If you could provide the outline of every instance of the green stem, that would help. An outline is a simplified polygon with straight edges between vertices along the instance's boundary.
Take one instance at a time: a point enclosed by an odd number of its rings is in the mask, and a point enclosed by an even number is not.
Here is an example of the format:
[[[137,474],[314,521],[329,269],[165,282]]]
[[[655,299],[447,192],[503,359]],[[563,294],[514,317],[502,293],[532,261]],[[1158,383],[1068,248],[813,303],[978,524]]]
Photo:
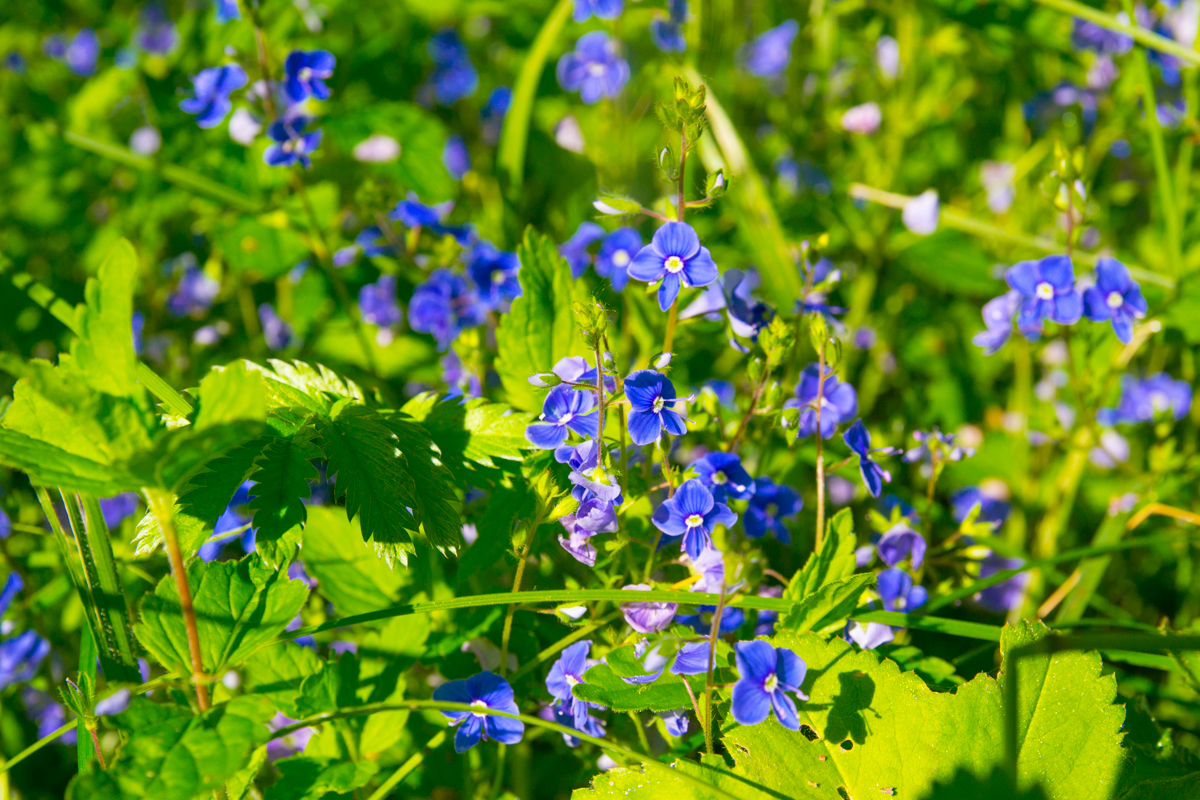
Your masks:
[[[664,353],[671,353],[678,319],[678,295],[670,308],[668,316],[662,351]]]
[[[1200,64],[1200,53],[1142,27],[1124,23],[1115,16],[1098,10],[1075,0],[1035,0],[1035,2],[1073,16],[1090,21],[1101,27],[1127,35],[1140,44],[1151,49],[1170,54],[1194,65]],[[1131,21],[1136,18],[1132,15],[1132,10],[1127,3],[1126,11]]]
[[[822,545],[824,537],[825,497],[825,478],[823,446],[824,438],[821,433],[821,409],[823,398],[823,388],[825,376],[825,342],[822,341],[818,353],[818,385],[815,403],[815,429],[817,453],[816,458],[816,480],[817,500],[815,550],[819,551]]]
[[[713,728],[715,719],[712,696],[716,644],[720,628],[720,622],[726,602],[725,588],[723,584],[720,595],[714,612],[709,637],[709,650],[707,662],[704,696],[705,711],[707,722],[704,727],[706,751],[710,756],[714,754],[713,739]]]
[[[638,737],[639,743],[645,753],[651,753],[651,747],[644,726],[641,721],[637,712],[629,710],[628,715],[634,725]]]
[[[402,765],[382,784],[369,796],[368,800],[384,800],[394,788],[398,785],[424,761],[427,753],[441,746],[445,740],[447,734],[446,730],[442,730],[429,739],[421,751],[413,755]]]
[[[86,581],[71,551],[71,544],[63,528],[46,487],[35,487],[36,495],[58,544],[62,558],[83,606],[94,638],[99,636],[99,623],[95,615],[96,610],[91,600]]]
[[[510,683],[515,683],[518,679],[531,672],[547,660],[575,642],[580,640],[618,618],[622,616],[620,612],[616,612],[588,625],[578,628],[570,634],[539,652],[534,658],[514,672],[509,679]]]
[[[98,582],[94,596],[97,602],[103,602],[103,615],[98,618],[106,623],[103,629],[105,638],[96,643],[104,645],[110,658],[124,668],[125,676],[109,675],[109,679],[136,680],[138,675],[130,611],[116,567],[109,533],[99,501],[95,496],[81,493],[76,495],[83,512],[85,540],[79,542],[81,552],[86,548]]]
[[[512,594],[513,598],[521,596],[520,589],[526,564],[530,550],[538,528],[541,524],[543,519],[540,514],[528,529],[525,541],[520,554],[515,574]],[[501,658],[499,668],[499,673],[502,677],[506,675],[507,667],[507,658],[512,624],[517,606],[515,602],[509,604],[506,614],[502,635]]]
[[[727,447],[727,451],[732,453],[735,452],[742,438],[745,433],[765,387],[770,374],[764,370],[764,374],[761,380],[757,385],[752,396],[751,401],[748,408],[740,422],[734,436]]]

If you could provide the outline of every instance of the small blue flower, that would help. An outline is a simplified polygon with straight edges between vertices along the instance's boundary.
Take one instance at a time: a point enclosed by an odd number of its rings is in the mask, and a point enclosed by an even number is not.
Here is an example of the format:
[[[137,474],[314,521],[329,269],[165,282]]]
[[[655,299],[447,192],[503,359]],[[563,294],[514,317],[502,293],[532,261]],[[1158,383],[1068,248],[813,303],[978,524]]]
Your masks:
[[[482,138],[485,144],[494,145],[499,141],[504,119],[512,101],[512,89],[507,86],[501,86],[494,89],[490,94],[481,112],[481,120]]]
[[[318,148],[322,139],[322,133],[320,129],[304,134],[304,129],[311,120],[303,115],[277,120],[268,127],[268,134],[274,143],[268,146],[263,153],[263,162],[271,166],[289,166],[299,163],[308,170],[312,165],[310,154]]]
[[[580,91],[581,100],[586,104],[594,104],[604,97],[616,97],[629,80],[630,70],[628,63],[618,55],[618,43],[602,31],[593,31],[583,35],[578,41],[575,50],[564,54],[559,60],[557,66],[557,78],[561,87],[568,92]]]
[[[773,647],[765,640],[748,641],[735,644],[735,657],[740,680],[733,686],[731,709],[734,718],[740,725],[755,725],[765,721],[772,711],[780,724],[790,730],[799,730],[800,725],[795,704],[785,693],[792,692],[801,700],[807,700],[809,696],[800,690],[806,677],[807,667],[804,661],[790,649]]]
[[[507,302],[521,296],[522,290],[518,277],[520,263],[516,253],[501,251],[489,242],[481,241],[471,250],[467,263],[467,270],[479,290],[480,300],[488,309],[498,310]]]
[[[756,341],[759,333],[774,317],[776,311],[768,305],[755,299],[752,294],[759,282],[758,273],[754,270],[743,271],[736,268],[730,268],[715,282],[707,287],[701,296],[687,306],[679,315],[680,321],[702,315],[714,321],[720,321],[720,311],[724,311],[734,336]],[[732,347],[743,353],[749,352],[749,348],[731,336],[728,341]]]
[[[459,703],[515,715],[520,713],[513,692],[506,680],[486,670],[465,680],[448,681],[434,689],[433,699],[437,701]],[[458,726],[454,742],[456,752],[462,753],[484,740],[492,739],[503,744],[515,744],[522,739],[525,724],[519,720],[477,712],[456,710],[440,712],[450,719],[452,726]]]
[[[584,730],[591,709],[602,708],[602,706],[575,698],[572,692],[574,686],[584,682],[584,674],[595,662],[588,658],[592,642],[585,639],[566,648],[552,666],[545,681],[546,689],[562,708],[563,711],[570,714],[577,729]]]
[[[697,472],[697,478],[710,490],[715,501],[724,501],[728,498],[743,500],[749,499],[755,493],[755,483],[743,466],[739,456],[733,453],[715,451],[706,454],[692,463],[691,468]]]
[[[421,228],[428,228],[439,234],[444,230],[442,222],[454,207],[454,203],[449,201],[433,205],[423,204],[415,193],[409,192],[405,200],[398,202],[388,215],[390,219],[400,222],[410,229]]]
[[[359,292],[359,306],[364,322],[385,328],[397,324],[402,317],[396,295],[396,276],[386,274],[381,276],[376,283],[364,285]]]
[[[666,729],[669,735],[676,738],[681,737],[687,734],[689,727],[689,718],[686,709],[682,708],[664,712],[659,712],[659,716],[663,721]]]
[[[643,633],[656,633],[668,629],[675,617],[679,604],[656,601],[651,602],[622,602],[619,607],[626,621],[634,630]],[[622,586],[622,590],[641,591],[651,590],[651,586],[644,584]]]
[[[172,23],[161,4],[157,2],[151,2],[143,6],[139,15],[140,25],[135,34],[135,39],[139,47],[147,53],[163,55],[169,53],[178,44],[178,36]]]
[[[1010,291],[991,300],[982,307],[982,314],[986,330],[973,335],[972,342],[983,349],[984,355],[989,356],[999,351],[1010,339],[1013,328],[1013,318],[1020,306],[1022,294],[1014,290]]]
[[[332,76],[336,63],[336,59],[331,52],[320,50],[306,51],[294,50],[288,54],[284,64],[285,77],[283,83],[283,89],[291,103],[298,103],[310,97],[320,100],[328,100],[331,94],[324,81]]]
[[[643,242],[640,234],[634,228],[624,227],[616,230],[604,238],[595,262],[596,273],[603,277],[608,278],[616,291],[621,292],[627,285],[629,278],[628,269],[630,264],[642,248]]]
[[[891,479],[890,473],[882,468],[871,458],[870,435],[860,418],[843,434],[843,442],[858,456],[860,472],[863,482],[872,497],[879,497],[884,483],[890,483]],[[883,448],[889,454],[893,453],[891,448]]]
[[[682,646],[669,670],[672,675],[695,675],[707,673],[710,649],[709,641],[687,643]]]
[[[797,515],[803,509],[803,498],[791,486],[775,484],[770,477],[762,476],[755,479],[755,490],[743,519],[743,526],[747,536],[756,540],[771,532],[782,544],[791,544],[790,532],[783,521]]]
[[[464,277],[443,268],[434,271],[425,282],[415,289],[408,310],[409,324],[415,332],[431,334],[438,343],[439,350],[446,351],[462,330],[481,325],[486,317],[486,312],[477,295]]]
[[[758,77],[773,78],[782,74],[790,62],[790,50],[793,40],[799,31],[798,21],[789,19],[778,26],[765,32],[747,45],[741,54],[745,70]]]
[[[923,536],[902,522],[896,524],[882,535],[876,545],[880,558],[890,567],[894,567],[907,557],[911,557],[911,561],[913,569],[919,569],[923,560],[926,550],[926,542]]]
[[[360,249],[367,257],[388,256],[395,256],[395,249],[389,242],[381,228],[377,226],[367,226],[355,238],[355,248]]]
[[[50,643],[32,630],[27,630],[14,637],[0,642],[0,691],[13,684],[27,681],[35,675],[40,664],[50,652]],[[4,614],[15,597],[24,587],[24,582],[17,573],[11,572],[6,580],[3,590],[0,590],[0,617]]]
[[[595,385],[597,377],[597,370],[586,357],[573,356],[560,359],[552,369],[552,374],[567,383]],[[607,391],[615,393],[616,389],[616,379],[610,375],[606,374],[604,383]],[[547,384],[540,380],[541,375],[536,375],[530,378],[530,383],[544,388]]]
[[[594,222],[586,221],[581,223],[574,234],[558,248],[559,254],[569,262],[573,279],[578,279],[586,272],[587,268],[592,262],[592,257],[587,248],[593,243],[601,239],[606,235],[604,229]]]
[[[881,499],[878,505],[879,512],[887,519],[893,521],[906,521],[911,525],[918,525],[921,518],[915,508],[896,495],[888,494]]]
[[[1100,26],[1093,22],[1076,17],[1073,21],[1071,40],[1074,47],[1080,50],[1090,50],[1100,54],[1119,55],[1129,52],[1133,48],[1134,41],[1132,37]],[[1120,16],[1124,17],[1128,25],[1128,17],[1122,12]]]
[[[785,402],[785,408],[796,408],[801,409],[798,421],[798,438],[805,438],[817,432],[818,424],[817,412],[818,388],[820,384],[820,408],[819,433],[824,440],[831,438],[840,424],[848,422],[857,415],[857,393],[852,385],[840,381],[827,366],[823,384],[818,383],[819,365],[814,363],[805,368],[795,390],[796,397]]]
[[[614,19],[621,15],[623,7],[623,0],[574,0],[573,20],[578,23],[584,22],[593,16],[599,19]]]
[[[1135,424],[1154,421],[1156,416],[1168,414],[1176,420],[1183,419],[1190,410],[1192,402],[1192,387],[1184,381],[1175,381],[1165,373],[1158,373],[1141,381],[1129,375],[1122,376],[1121,383],[1122,391],[1117,408],[1103,408],[1097,414],[1097,419],[1102,425]]]
[[[598,464],[598,449],[594,439],[587,439],[574,446],[567,445],[556,448],[554,454],[555,460],[559,463],[565,463],[571,468],[572,472],[587,473],[596,468]]]
[[[464,139],[460,136],[455,134],[448,137],[444,147],[442,157],[443,164],[449,174],[457,180],[461,180],[471,168],[470,155]]]
[[[653,370],[644,369],[631,373],[624,382],[624,390],[632,408],[627,421],[629,433],[634,444],[641,446],[657,441],[664,430],[671,435],[682,435],[686,433],[685,419],[674,408],[678,402],[674,386],[665,376]]]
[[[883,603],[885,610],[911,612],[925,604],[928,600],[928,591],[922,586],[914,586],[912,577],[902,569],[896,568],[890,568],[879,573],[877,577],[877,590]]]
[[[98,38],[92,29],[84,28],[79,31],[66,46],[62,57],[70,71],[77,76],[87,77],[95,73],[100,50]]]
[[[1011,505],[1003,500],[993,497],[986,493],[979,486],[968,486],[954,492],[950,498],[953,518],[958,522],[962,522],[975,505],[981,506],[976,521],[993,523],[998,527],[1003,525],[1011,511]]]
[[[264,337],[270,349],[275,350],[285,349],[291,345],[295,339],[293,330],[289,324],[280,318],[271,305],[263,302],[258,309],[259,317]]]
[[[1113,258],[1103,257],[1097,260],[1094,284],[1085,291],[1083,297],[1085,313],[1089,320],[1096,322],[1110,321],[1118,340],[1126,344],[1132,341],[1134,320],[1144,317],[1148,307],[1138,284],[1131,278],[1125,265]]]
[[[717,280],[719,274],[708,248],[701,246],[698,235],[689,224],[680,222],[667,222],[656,231],[651,242],[640,250],[629,266],[629,276],[635,279],[648,282],[661,281],[658,294],[660,309],[666,312],[675,301],[682,286],[705,287]]]
[[[474,94],[478,85],[478,74],[470,60],[467,49],[455,31],[450,28],[432,36],[427,45],[427,50],[435,65],[435,69],[431,79],[436,99],[440,104],[451,105],[461,99]]]
[[[689,479],[682,484],[671,498],[665,500],[653,514],[652,521],[659,530],[671,537],[682,536],[681,547],[692,560],[699,558],[703,551],[712,547],[711,533],[717,524],[732,527],[738,516],[724,504],[715,502],[712,495],[702,483],[695,479]]]
[[[1016,263],[1004,273],[1008,285],[1022,295],[1018,316],[1018,327],[1022,329],[1035,329],[1040,332],[1042,320],[1047,319],[1063,325],[1070,325],[1078,322],[1083,312],[1082,298],[1076,290],[1073,269],[1070,257],[1063,255],[1051,255],[1037,261],[1025,261]]]
[[[122,521],[135,513],[140,503],[139,496],[136,492],[125,492],[109,498],[102,498],[99,502],[106,526],[109,530],[113,530],[120,525]]]
[[[919,443],[917,447],[910,449],[904,453],[903,459],[904,463],[913,463],[917,461],[932,463],[935,451],[939,460],[956,462],[975,454],[974,448],[955,445],[956,435],[947,433],[941,433],[936,425],[929,432],[919,431],[914,431],[913,438]]]
[[[665,52],[684,52],[686,48],[686,41],[682,32],[682,26],[688,16],[688,5],[687,0],[668,0],[668,19],[654,19],[650,24],[651,38],[656,47]]]
[[[696,606],[696,614],[679,614],[676,618],[676,623],[692,628],[697,634],[706,636],[711,633],[712,625],[712,618],[717,606],[706,605]],[[719,627],[719,634],[723,636],[737,631],[745,621],[745,613],[742,609],[734,607],[727,607],[723,609]]]
[[[168,296],[167,307],[172,316],[180,317],[189,316],[196,318],[202,317],[212,306],[220,290],[220,283],[192,260],[190,260],[174,291]]]
[[[587,438],[596,436],[598,429],[598,413],[595,396],[592,392],[577,390],[567,386],[558,386],[551,389],[544,401],[540,422],[531,423],[526,429],[526,438],[536,447],[543,449],[554,449],[562,445],[568,438],[568,430]]]
[[[67,720],[65,708],[55,700],[54,695],[26,686],[21,693],[28,718],[36,724],[38,737],[42,739],[62,727]],[[77,742],[77,729],[71,728],[55,740],[61,744],[74,746]]]
[[[1002,582],[982,590],[977,597],[981,605],[997,613],[1006,613],[1022,604],[1025,591],[1031,577],[1029,572],[1021,572]],[[1023,566],[1025,562],[1018,558],[1008,558],[992,553],[980,562],[980,579],[987,578],[999,572]]]
[[[190,114],[196,115],[198,126],[205,129],[215,127],[221,123],[232,108],[232,104],[229,98],[230,93],[245,86],[249,79],[240,64],[232,63],[222,66],[205,69],[192,78],[194,96],[180,102],[180,108]]]
[[[215,21],[219,24],[224,24],[233,20],[241,20],[241,15],[238,0],[213,0]]]

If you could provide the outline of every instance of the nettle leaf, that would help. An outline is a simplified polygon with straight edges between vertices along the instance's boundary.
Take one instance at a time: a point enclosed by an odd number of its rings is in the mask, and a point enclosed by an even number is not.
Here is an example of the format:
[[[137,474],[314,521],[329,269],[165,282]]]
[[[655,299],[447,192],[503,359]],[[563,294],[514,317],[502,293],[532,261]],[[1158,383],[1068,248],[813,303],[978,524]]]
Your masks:
[[[58,486],[99,496],[108,496],[140,488],[140,482],[122,469],[71,453],[56,446],[16,431],[0,428],[0,464],[26,473],[33,484],[40,486]]]
[[[311,428],[302,428],[291,436],[271,440],[262,452],[252,477],[256,483],[248,508],[253,511],[253,524],[256,529],[256,550],[267,565],[277,568],[290,559],[300,538],[299,529],[307,521],[307,507],[302,501],[310,497],[311,489],[308,481],[317,479],[320,475],[310,460],[324,455],[312,441],[316,432]]]
[[[510,313],[502,317],[496,332],[498,355],[495,365],[510,403],[518,409],[536,414],[541,412],[543,394],[527,382],[534,373],[549,372],[559,359],[581,353],[583,346],[571,307],[572,302],[589,300],[584,284],[572,280],[569,266],[552,241],[531,228],[526,229],[524,239],[517,251],[521,266],[519,276],[523,294],[513,302]]]
[[[460,587],[464,587],[469,576],[479,574],[498,565],[506,565],[505,554],[512,550],[513,533],[518,519],[531,517],[534,512],[536,499],[525,482],[514,481],[512,488],[499,487],[491,490],[482,516],[476,524],[477,540],[463,552],[458,561],[458,579]]]
[[[76,310],[76,327],[80,337],[71,344],[71,361],[86,383],[96,391],[116,397],[141,398],[144,392],[136,377],[137,363],[132,341],[132,297],[136,286],[138,271],[137,255],[131,243],[122,238],[116,243],[100,266],[97,279],[89,279],[85,288],[85,303]]]
[[[258,650],[245,663],[242,668],[245,689],[249,693],[262,695],[268,698],[272,704],[289,717],[296,718],[302,716],[297,704],[302,684],[306,678],[321,671],[323,664],[313,649],[290,642],[278,642]]]
[[[864,573],[827,584],[798,602],[780,619],[780,629],[799,632],[810,631],[821,631],[830,626],[844,622],[857,606],[862,594],[875,583],[876,577],[873,573]]]
[[[270,733],[266,725],[275,712],[264,698],[246,695],[216,706],[196,716],[188,707],[154,703],[142,697],[135,697],[128,710],[111,719],[129,736],[120,749],[119,759],[106,770],[80,774],[70,784],[66,796],[72,800],[124,800],[128,798],[149,797],[155,800],[187,800],[203,795],[210,796],[245,765],[253,751],[268,740]]]
[[[265,793],[266,800],[322,800],[328,793],[347,794],[367,784],[380,768],[374,761],[367,759],[351,762],[338,758],[304,756],[300,755],[276,761],[275,766],[281,773],[280,777]]]
[[[731,770],[722,761],[710,767],[682,759],[672,765],[744,800],[863,798],[883,796],[926,798],[937,784],[972,785],[1003,780],[1004,753],[1003,724],[1006,699],[997,680],[982,674],[952,693],[934,693],[913,673],[902,673],[894,663],[835,638],[828,642],[813,634],[781,634],[773,638],[773,645],[791,648],[809,667],[803,688],[811,698],[798,704],[801,731],[791,733],[771,718],[755,727],[734,726],[722,738],[735,763]],[[1125,711],[1115,703],[1116,680],[1101,674],[1101,659],[1096,653],[1067,652],[1022,660],[1020,667],[1018,771],[1020,786],[1000,796],[1013,797],[1028,790],[1049,800],[1109,800],[1123,760],[1120,729]],[[576,791],[574,798],[666,798],[682,800],[709,796],[688,782],[619,768],[594,778],[591,789]],[[1023,623],[1019,628],[1005,628],[1002,652],[1049,633],[1043,625]]]
[[[440,458],[440,454],[424,428],[417,424],[393,417],[386,419],[386,424],[393,433],[397,444],[407,463],[410,479],[415,484],[414,499],[414,513],[430,542],[441,552],[456,552],[459,548],[459,534],[461,523],[461,504],[454,489],[453,477]]]
[[[201,660],[206,673],[216,674],[245,660],[260,646],[277,636],[298,613],[309,593],[306,585],[266,566],[251,554],[239,561],[215,562],[192,561],[188,566],[188,580],[191,590],[201,645]],[[139,605],[141,621],[136,627],[137,640],[166,668],[190,673],[191,664],[186,633],[174,579],[168,575],[158,585],[153,593],[144,597]]]
[[[455,399],[447,398],[439,402],[435,393],[422,393],[401,407],[401,411],[422,425],[442,453],[442,460],[461,484],[481,485],[477,478],[481,472],[474,466],[495,467],[495,459],[520,461],[530,445],[525,436],[525,428],[534,419],[531,414],[516,412],[508,406],[476,398],[461,404]]]
[[[398,603],[401,589],[409,584],[409,575],[403,571],[394,571],[378,558],[364,539],[357,521],[348,520],[345,513],[336,507],[310,507],[308,511],[308,521],[302,536],[304,568],[318,581],[319,593],[333,603],[338,615],[351,615],[373,611]]]
[[[823,586],[847,578],[853,574],[856,568],[854,552],[856,541],[853,531],[853,518],[849,509],[842,509],[829,520],[827,531],[820,550],[810,554],[803,568],[794,575],[784,594],[785,599],[799,600],[815,593]]]
[[[301,361],[286,361],[270,359],[267,367],[249,361],[243,362],[248,370],[257,372],[264,378],[267,395],[267,402],[270,409],[282,409],[301,408],[311,413],[328,415],[334,402],[340,399],[348,400],[361,404],[365,402],[362,390],[353,381],[340,377],[321,364],[311,365]]]

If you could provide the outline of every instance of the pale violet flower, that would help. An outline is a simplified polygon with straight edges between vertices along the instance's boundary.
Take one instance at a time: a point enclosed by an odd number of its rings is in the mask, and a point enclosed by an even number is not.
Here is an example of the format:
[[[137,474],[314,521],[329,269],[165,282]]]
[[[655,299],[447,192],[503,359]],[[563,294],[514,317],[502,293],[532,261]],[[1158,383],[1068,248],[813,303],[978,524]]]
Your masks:
[[[582,130],[576,118],[572,115],[567,115],[558,122],[553,130],[556,143],[564,149],[574,153],[583,154],[585,147],[585,142]]]
[[[901,61],[899,44],[895,38],[883,34],[877,41],[875,47],[875,57],[876,63],[882,75],[889,80],[893,80],[902,72],[903,66]]]
[[[912,232],[921,235],[930,235],[938,229],[939,207],[939,199],[937,191],[930,189],[909,200],[905,205],[902,211],[902,219],[907,229]]]
[[[136,129],[131,136],[129,142],[130,149],[141,155],[151,156],[160,149],[162,142],[161,133],[154,127],[147,124]]]
[[[385,163],[395,161],[401,154],[401,144],[394,138],[385,134],[375,134],[354,146],[352,153],[356,161],[367,163]]]
[[[841,124],[844,130],[851,133],[870,135],[877,131],[882,121],[882,113],[878,104],[873,102],[869,102],[849,108],[841,117]]]
[[[251,146],[263,128],[262,122],[254,116],[252,112],[246,108],[238,108],[232,114],[229,124],[229,132],[231,139],[244,146]]]

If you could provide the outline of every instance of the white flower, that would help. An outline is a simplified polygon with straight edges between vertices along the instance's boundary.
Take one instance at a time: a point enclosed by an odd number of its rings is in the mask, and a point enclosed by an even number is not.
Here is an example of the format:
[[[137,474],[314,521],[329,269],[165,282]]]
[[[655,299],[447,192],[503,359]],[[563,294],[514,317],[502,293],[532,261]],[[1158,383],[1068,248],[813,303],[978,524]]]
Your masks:
[[[931,189],[906,202],[902,212],[902,218],[905,225],[911,232],[922,235],[928,235],[933,233],[937,230],[939,213],[939,199],[936,190]]]
[[[396,139],[385,134],[375,134],[354,146],[352,153],[356,161],[367,163],[386,163],[396,160],[401,154],[401,145]]]
[[[877,103],[871,102],[849,108],[841,117],[841,125],[847,132],[870,135],[876,132],[882,122],[882,113]]]

